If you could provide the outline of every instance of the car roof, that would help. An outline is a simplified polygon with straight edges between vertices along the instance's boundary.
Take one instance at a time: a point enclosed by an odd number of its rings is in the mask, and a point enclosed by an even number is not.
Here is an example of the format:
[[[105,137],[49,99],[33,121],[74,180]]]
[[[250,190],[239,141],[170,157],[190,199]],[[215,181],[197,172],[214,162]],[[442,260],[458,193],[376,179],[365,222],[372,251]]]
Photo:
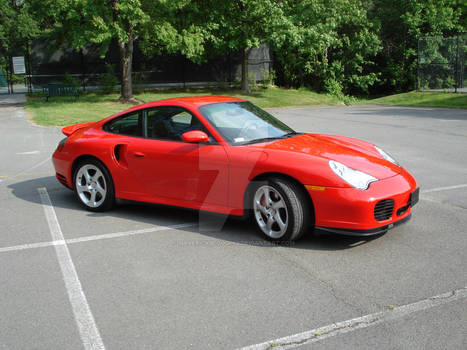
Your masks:
[[[186,105],[192,105],[193,107],[197,107],[208,104],[224,102],[244,101],[246,100],[234,97],[226,96],[192,96],[188,97],[179,97],[164,99],[143,104],[138,106],[140,108],[144,108],[161,105],[161,104],[180,103]]]
[[[134,106],[128,109],[112,115],[105,118],[100,121],[103,123],[120,116],[124,114],[136,111],[147,108],[168,105],[176,105],[196,109],[201,106],[209,104],[227,102],[246,101],[246,100],[234,97],[226,96],[191,96],[187,97],[178,97],[166,99],[163,99]]]

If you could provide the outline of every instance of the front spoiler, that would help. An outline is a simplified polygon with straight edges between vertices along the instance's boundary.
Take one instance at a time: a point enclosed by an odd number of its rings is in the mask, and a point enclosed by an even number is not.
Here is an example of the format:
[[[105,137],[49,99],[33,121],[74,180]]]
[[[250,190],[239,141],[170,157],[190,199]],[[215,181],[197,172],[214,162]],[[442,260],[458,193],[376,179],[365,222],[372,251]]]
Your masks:
[[[392,223],[388,225],[381,226],[376,228],[368,229],[351,229],[333,228],[316,226],[315,229],[317,231],[322,231],[337,234],[351,236],[363,236],[361,237],[377,235],[385,233],[390,229],[394,227],[405,223],[410,220],[412,214],[410,213],[408,216],[398,221]]]

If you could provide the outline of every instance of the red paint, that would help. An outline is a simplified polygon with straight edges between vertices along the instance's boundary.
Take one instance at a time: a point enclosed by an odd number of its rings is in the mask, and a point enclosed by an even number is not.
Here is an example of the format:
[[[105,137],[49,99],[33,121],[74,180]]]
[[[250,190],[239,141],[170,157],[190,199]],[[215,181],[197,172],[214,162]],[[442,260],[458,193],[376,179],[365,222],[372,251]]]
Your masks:
[[[90,125],[94,124],[94,122],[87,122],[89,123],[85,123],[75,124],[62,128],[62,131],[64,135],[69,136],[78,130],[86,127]]]
[[[68,187],[72,188],[72,164],[79,156],[88,155],[98,158],[110,170],[115,186],[115,193],[118,198],[172,205],[242,216],[245,192],[250,181],[260,175],[267,173],[282,174],[293,178],[304,185],[325,186],[325,191],[308,191],[313,202],[315,213],[315,224],[319,226],[355,229],[367,229],[381,226],[402,219],[410,214],[411,209],[402,215],[385,221],[376,221],[373,216],[373,209],[376,202],[382,199],[394,198],[396,210],[407,203],[410,193],[418,187],[415,179],[404,169],[384,160],[370,143],[345,137],[316,134],[305,134],[285,139],[258,144],[230,146],[197,110],[204,104],[242,100],[229,97],[205,96],[162,100],[137,106],[98,122],[73,125],[64,128],[63,132],[69,136],[64,147],[53,154],[53,161],[57,173],[65,176]],[[159,140],[113,134],[102,130],[102,126],[112,119],[127,113],[157,106],[182,106],[198,118],[212,136],[211,142],[205,141],[202,131],[189,131],[182,135],[185,142]],[[379,178],[366,190],[355,189],[333,173],[327,163],[331,159]],[[119,161],[115,155],[115,146],[118,150]]]
[[[201,143],[210,141],[208,136],[205,132],[197,130],[192,130],[194,131],[189,131],[182,134],[182,139],[184,142],[191,143]]]

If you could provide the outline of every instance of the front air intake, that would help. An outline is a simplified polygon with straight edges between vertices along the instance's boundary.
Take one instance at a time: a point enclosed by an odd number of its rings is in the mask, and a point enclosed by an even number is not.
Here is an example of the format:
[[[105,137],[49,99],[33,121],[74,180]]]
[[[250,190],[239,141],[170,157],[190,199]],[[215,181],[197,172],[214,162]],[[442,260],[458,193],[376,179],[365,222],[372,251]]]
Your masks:
[[[387,199],[379,201],[375,206],[374,211],[374,217],[377,221],[381,221],[386,220],[391,218],[393,213],[394,207],[394,200],[392,199]]]

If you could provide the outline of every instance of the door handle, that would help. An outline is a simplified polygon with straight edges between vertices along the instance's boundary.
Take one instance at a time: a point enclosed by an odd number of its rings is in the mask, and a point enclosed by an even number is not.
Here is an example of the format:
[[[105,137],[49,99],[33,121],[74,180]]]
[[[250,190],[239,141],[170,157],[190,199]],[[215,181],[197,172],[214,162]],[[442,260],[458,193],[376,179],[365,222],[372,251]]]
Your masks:
[[[145,154],[141,152],[135,152],[132,154],[136,157],[142,158],[145,157]]]

